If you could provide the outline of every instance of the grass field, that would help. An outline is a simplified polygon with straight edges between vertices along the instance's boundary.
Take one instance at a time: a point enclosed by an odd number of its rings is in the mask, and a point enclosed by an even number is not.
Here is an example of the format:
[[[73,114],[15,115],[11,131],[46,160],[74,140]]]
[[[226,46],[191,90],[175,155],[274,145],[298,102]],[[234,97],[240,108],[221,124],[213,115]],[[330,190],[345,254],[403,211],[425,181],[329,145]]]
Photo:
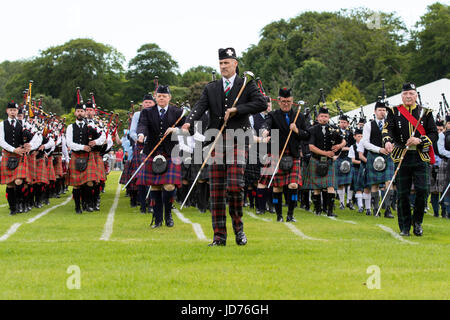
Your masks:
[[[0,299],[251,299],[437,299],[450,299],[450,220],[425,215],[424,236],[399,239],[384,229],[389,228],[398,233],[397,219],[367,217],[354,211],[336,209],[339,218],[334,220],[298,209],[294,212],[298,223],[277,223],[274,215],[267,213],[263,216],[244,214],[244,226],[249,242],[245,247],[236,246],[229,217],[227,227],[230,232],[227,246],[211,248],[207,246],[212,237],[211,219],[209,214],[202,214],[192,208],[183,209],[181,218],[174,213],[175,228],[149,229],[151,215],[140,214],[138,208],[130,209],[128,198],[121,192],[116,211],[111,210],[116,195],[119,172],[112,172],[109,177],[100,212],[75,215],[73,201],[68,201],[70,192],[59,199],[52,199],[50,206],[15,216],[9,216],[3,186],[0,197]],[[69,289],[68,284],[75,273],[68,273],[69,266],[79,266],[81,289]],[[370,266],[379,266],[379,289],[369,289],[372,275],[366,272]],[[114,221],[109,220],[113,233],[105,240],[101,240],[110,213],[114,213]]]

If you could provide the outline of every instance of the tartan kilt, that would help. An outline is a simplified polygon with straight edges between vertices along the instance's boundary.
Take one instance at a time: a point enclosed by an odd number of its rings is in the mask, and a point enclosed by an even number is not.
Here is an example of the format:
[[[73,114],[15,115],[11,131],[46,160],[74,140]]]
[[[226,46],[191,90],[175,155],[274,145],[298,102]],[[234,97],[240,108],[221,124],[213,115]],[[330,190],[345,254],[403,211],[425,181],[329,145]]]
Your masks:
[[[281,187],[286,186],[292,183],[298,184],[298,186],[302,186],[301,169],[300,159],[295,159],[294,157],[293,166],[289,172],[284,171],[279,167],[275,175],[271,186],[276,187]],[[265,165],[261,173],[261,177],[259,183],[267,186],[270,182],[273,173],[273,169],[276,165],[278,160],[272,159],[272,162]]]
[[[337,188],[335,177],[335,167],[332,159],[327,159],[328,165],[328,173],[323,177],[319,177],[316,172],[318,165],[320,161],[312,156],[307,167],[305,178],[304,176],[304,182],[303,189],[309,190],[313,190],[324,189],[330,187]]]
[[[104,163],[103,158],[98,151],[95,151],[91,153],[93,153],[95,161],[95,164],[97,169],[98,181],[106,181],[106,172]]]
[[[183,163],[182,165],[181,163],[181,171],[182,179],[184,180],[191,181],[196,177],[192,177],[192,166],[191,164],[187,164]]]
[[[36,173],[36,153],[32,152],[27,156],[28,168],[28,175],[29,173],[27,180],[29,183],[33,183],[35,179]]]
[[[245,168],[245,185],[248,186],[252,186],[260,180],[261,174],[261,166],[258,164],[247,164]]]
[[[69,165],[69,170],[66,179],[68,185],[77,187],[91,181],[98,182],[98,176],[97,169],[93,153],[91,152],[87,153],[87,152],[78,153],[72,152],[71,159]],[[88,159],[87,167],[84,172],[77,171],[75,165],[76,159],[80,159],[78,158],[83,158]]]
[[[193,181],[196,177],[200,169],[202,164],[191,164],[190,167],[190,179],[186,179],[189,181],[193,182]],[[209,165],[207,164],[206,163],[200,174],[198,180],[208,180],[209,178]]]
[[[35,171],[33,183],[39,183],[48,184],[49,182],[49,178],[47,172],[47,167],[45,164],[45,159],[43,156],[42,158],[36,159],[35,166]]]
[[[225,186],[227,192],[243,192],[245,185],[245,181],[244,177],[245,171],[245,164],[248,154],[246,150],[238,149],[234,143],[233,147],[234,159],[233,163],[226,163],[223,152],[217,152],[217,154],[215,149],[211,154],[216,161],[213,161],[209,166],[209,179],[211,195],[211,201],[218,201],[217,196],[221,194]],[[225,152],[231,152],[228,147],[223,147],[229,150]],[[225,146],[225,139],[224,144]]]
[[[120,184],[125,185],[128,181],[131,176],[130,171],[131,164],[130,162],[132,161],[126,161],[124,165],[124,169],[123,169],[119,183]]]
[[[141,163],[145,158],[145,156],[141,152],[144,148],[144,144],[140,144],[136,143],[133,149],[133,155],[131,160],[130,161],[130,165],[128,175],[129,175],[127,180],[124,184],[131,178]],[[130,190],[137,190],[136,182],[137,180],[137,174],[133,179],[128,185],[130,188]]]
[[[442,159],[441,164],[440,164],[437,176],[437,188],[439,192],[443,193],[445,190],[447,186],[450,181],[450,160],[448,160]]]
[[[354,168],[353,181],[353,190],[356,191],[363,191],[367,186],[365,182],[365,172],[366,168],[365,167],[365,163],[361,162],[360,167],[358,168]]]
[[[27,180],[29,178],[28,167],[28,160],[16,154],[3,150],[2,158],[0,167],[1,171],[1,179],[0,184],[9,184],[14,182],[15,180],[20,179]],[[9,157],[14,157],[19,158],[19,163],[15,170],[10,170],[7,168],[7,164]]]
[[[54,161],[53,161],[55,173],[56,176],[62,177],[64,173],[63,168],[62,161],[62,157],[60,156],[54,156]]]
[[[46,159],[45,159],[47,174],[49,181],[56,181],[56,177],[53,162],[53,157],[51,156]]]
[[[377,154],[369,151],[367,158],[366,169],[366,185],[369,186],[383,184],[387,181],[391,180],[394,174],[394,164],[392,159],[389,155]],[[386,160],[386,167],[384,171],[380,172],[376,171],[373,166],[373,163],[376,157],[381,156]]]
[[[343,158],[337,158],[337,159],[334,163],[335,167],[336,181],[337,186],[346,185],[350,185],[352,182],[353,177],[354,173],[354,170],[351,159],[347,157]],[[346,160],[350,162],[350,171],[346,174],[345,174],[340,171],[340,167],[343,161],[345,161]]]
[[[150,157],[146,162],[138,173],[136,181],[136,185],[144,185],[146,186],[155,185],[153,186],[160,185],[172,184],[178,187],[182,186],[181,185],[181,164],[175,164],[170,157],[165,156],[167,160],[168,164],[167,171],[162,174],[154,174],[152,170],[152,162],[154,157]]]

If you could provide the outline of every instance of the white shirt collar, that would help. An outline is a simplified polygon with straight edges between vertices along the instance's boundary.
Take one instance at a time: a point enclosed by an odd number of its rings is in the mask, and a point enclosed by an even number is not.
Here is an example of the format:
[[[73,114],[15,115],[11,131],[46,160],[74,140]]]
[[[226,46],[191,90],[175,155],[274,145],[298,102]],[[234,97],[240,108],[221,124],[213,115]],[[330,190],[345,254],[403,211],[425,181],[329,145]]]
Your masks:
[[[231,85],[232,88],[234,83],[234,82],[237,75],[236,73],[229,79],[224,78],[226,77],[222,77],[223,83],[223,87],[225,88],[226,86],[225,80],[226,82],[226,80],[230,81]]]
[[[168,106],[167,106],[164,108],[158,105],[158,111],[160,115],[161,113],[161,109],[164,109],[166,113],[168,109]]]

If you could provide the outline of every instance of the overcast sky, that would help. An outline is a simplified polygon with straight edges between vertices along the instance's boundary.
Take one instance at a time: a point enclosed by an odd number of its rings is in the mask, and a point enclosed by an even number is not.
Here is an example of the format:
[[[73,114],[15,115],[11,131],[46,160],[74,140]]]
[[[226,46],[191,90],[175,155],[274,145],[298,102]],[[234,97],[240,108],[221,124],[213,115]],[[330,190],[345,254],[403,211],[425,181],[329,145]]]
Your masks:
[[[144,43],[156,43],[179,63],[179,71],[183,72],[192,67],[200,65],[211,66],[217,68],[217,48],[233,46],[239,55],[251,45],[258,43],[261,29],[270,22],[291,18],[305,11],[337,11],[343,8],[352,8],[365,7],[375,11],[394,12],[401,17],[408,27],[412,27],[426,11],[426,7],[436,1],[423,0],[419,1],[405,0],[352,0],[344,1],[316,0],[312,1],[280,0],[261,0],[257,1],[235,0],[216,1],[212,0],[195,0],[187,1],[165,0],[156,1],[146,0],[78,0],[74,1],[50,0],[27,1],[23,0],[1,0],[0,5],[2,16],[0,61],[30,58],[38,55],[40,50],[44,50],[51,46],[60,45],[74,38],[90,38],[98,42],[111,45],[124,55],[127,62],[135,56],[138,48]],[[439,2],[449,4],[449,0]]]

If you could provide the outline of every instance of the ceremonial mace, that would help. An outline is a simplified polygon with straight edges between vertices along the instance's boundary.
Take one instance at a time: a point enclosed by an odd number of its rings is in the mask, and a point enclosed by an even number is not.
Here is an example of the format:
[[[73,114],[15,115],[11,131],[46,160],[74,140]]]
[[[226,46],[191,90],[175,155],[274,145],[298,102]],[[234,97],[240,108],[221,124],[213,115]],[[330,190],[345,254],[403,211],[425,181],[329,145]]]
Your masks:
[[[127,187],[129,183],[133,180],[137,173],[138,173],[145,163],[151,156],[154,152],[160,145],[165,139],[165,138],[170,134],[166,132],[163,137],[162,137],[158,143],[148,155],[135,172],[126,184],[122,189],[122,191]],[[171,128],[173,128],[181,121],[184,116],[190,112],[190,109],[186,106],[182,106],[183,111],[181,115],[172,126]]]
[[[378,216],[383,204],[386,197],[387,196],[390,189],[400,168],[406,154],[410,146],[406,146],[406,147],[402,152],[401,156],[400,161],[389,184],[388,188],[386,189],[385,194],[380,204],[376,214],[374,216]],[[410,137],[414,137],[416,131],[424,114],[424,109],[422,106],[421,110],[420,115],[413,132]]]
[[[203,163],[187,195],[180,208],[180,210],[182,210],[186,202],[196,183],[199,177],[202,170],[206,164],[210,157],[212,152],[222,133],[227,124],[229,117],[223,124],[212,145],[209,151],[207,156],[203,162]],[[247,84],[251,82],[254,78],[254,74],[253,73],[249,71],[245,71],[243,75],[244,75],[244,82],[231,108],[235,107],[239,99]]]
[[[281,154],[279,157],[278,161],[269,183],[267,187],[268,188],[270,188],[271,185],[275,175],[276,175],[282,157],[288,144],[293,130],[291,128],[290,130],[287,139],[285,143]],[[299,115],[301,110],[301,106],[304,105],[304,101],[299,101],[298,103],[299,105],[295,118],[293,122],[295,124]],[[300,130],[300,128],[297,129]]]

